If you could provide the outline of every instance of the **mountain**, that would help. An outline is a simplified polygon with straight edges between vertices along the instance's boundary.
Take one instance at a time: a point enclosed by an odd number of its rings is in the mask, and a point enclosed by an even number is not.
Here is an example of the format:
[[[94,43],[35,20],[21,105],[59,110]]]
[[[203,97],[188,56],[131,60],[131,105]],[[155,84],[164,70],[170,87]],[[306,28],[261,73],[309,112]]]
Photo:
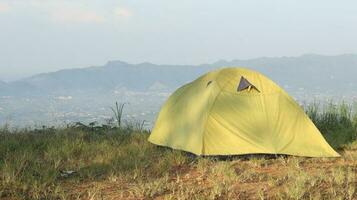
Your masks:
[[[0,94],[2,92],[3,93],[8,90],[8,84],[5,82],[0,80]]]
[[[315,100],[324,102],[328,100],[349,102],[357,100],[357,55],[322,56],[309,54],[297,57],[261,58],[245,60],[219,61],[214,63],[195,66],[191,65],[156,65],[151,63],[131,64],[120,61],[111,61],[104,65],[79,69],[71,69],[37,75],[13,82],[0,82],[0,126],[8,122],[13,125],[22,127],[43,125],[61,125],[78,121],[86,123],[95,121],[105,122],[112,117],[110,107],[117,101],[125,104],[125,121],[136,120],[145,121],[147,127],[152,127],[160,107],[172,91],[184,84],[195,79],[203,73],[220,67],[241,66],[256,70],[268,76],[284,88],[300,103],[307,103]]]
[[[196,78],[206,72],[220,67],[235,66],[241,66],[259,71],[268,76],[282,86],[291,91],[306,90],[314,92],[342,93],[347,94],[354,91],[357,86],[357,55],[350,54],[334,56],[325,56],[310,54],[297,57],[259,58],[255,59],[226,61],[222,60],[215,63],[196,66],[188,65],[156,65],[151,63],[131,64],[120,61],[111,61],[103,66],[99,66],[80,69],[71,69],[48,73],[40,74],[17,81],[8,83],[0,82],[0,95],[37,95],[50,94],[59,95],[63,94],[92,93],[103,93],[121,88],[125,88],[132,91],[143,91],[164,90],[171,91],[183,84]]]
[[[145,63],[134,65],[119,61],[112,61],[101,67],[94,67],[83,69],[64,70],[54,73],[38,75],[24,80],[22,80],[34,86],[42,89],[59,90],[65,89],[92,90],[103,90],[118,87],[126,87],[133,90],[146,90],[153,84],[158,81],[168,85],[168,87],[176,87],[177,85],[182,83],[182,80],[189,80],[194,75],[198,75],[204,71],[203,67],[181,66],[166,66],[156,65],[149,63]],[[46,88],[43,87],[46,82]]]
[[[0,88],[5,87],[7,85],[6,82],[0,80]]]
[[[357,79],[355,78],[357,75],[357,55],[349,54],[334,56],[325,56],[311,54],[298,57],[265,58],[262,58],[250,60],[236,60],[226,63],[229,65],[248,66],[265,74],[269,77],[274,80],[282,86],[289,86],[295,89],[299,89],[303,88],[311,91],[350,94],[357,88]]]
[[[165,88],[170,89],[175,88],[183,83],[191,80],[208,70],[207,67],[197,66],[184,66],[162,65],[156,65],[149,63],[143,63],[134,65],[119,61],[109,61],[106,65],[98,67],[92,67],[81,69],[75,69],[63,70],[51,73],[40,74],[14,82],[9,83],[9,85],[12,89],[11,95],[15,95],[24,94],[28,95],[33,94],[51,94],[74,93],[101,92],[105,92],[109,90],[113,90],[124,87],[130,90],[137,91],[141,91],[152,90],[156,88]]]

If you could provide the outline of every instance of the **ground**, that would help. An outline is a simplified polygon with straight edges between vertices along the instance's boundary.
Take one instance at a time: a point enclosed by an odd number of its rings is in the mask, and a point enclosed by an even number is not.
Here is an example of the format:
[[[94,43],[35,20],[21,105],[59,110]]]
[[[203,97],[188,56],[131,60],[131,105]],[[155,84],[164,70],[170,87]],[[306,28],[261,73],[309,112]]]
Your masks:
[[[327,158],[323,159],[315,158],[286,157],[270,158],[259,156],[247,158],[239,158],[227,161],[206,159],[199,159],[193,163],[180,165],[170,170],[168,174],[152,179],[144,181],[135,181],[135,177],[129,181],[116,176],[108,177],[108,179],[97,181],[91,181],[76,185],[68,185],[68,190],[73,194],[72,198],[101,199],[357,199],[357,147],[343,150],[341,158]]]

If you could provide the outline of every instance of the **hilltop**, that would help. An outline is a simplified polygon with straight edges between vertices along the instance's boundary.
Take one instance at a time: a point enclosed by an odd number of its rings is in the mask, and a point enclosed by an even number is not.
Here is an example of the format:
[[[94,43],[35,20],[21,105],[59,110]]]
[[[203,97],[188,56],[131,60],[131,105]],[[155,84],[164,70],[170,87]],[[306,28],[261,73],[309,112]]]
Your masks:
[[[357,198],[357,113],[350,114],[345,104],[339,107],[331,106],[326,113],[313,108],[308,113],[329,143],[340,153],[341,157],[337,158],[313,158],[279,155],[211,156],[196,156],[180,151],[153,145],[147,141],[150,132],[143,129],[139,126],[125,126],[121,127],[106,125],[101,126],[77,124],[68,126],[64,128],[44,128],[33,130],[16,130],[0,129],[0,199],[10,200],[15,199],[127,199],[243,199],[341,199],[353,200]]]

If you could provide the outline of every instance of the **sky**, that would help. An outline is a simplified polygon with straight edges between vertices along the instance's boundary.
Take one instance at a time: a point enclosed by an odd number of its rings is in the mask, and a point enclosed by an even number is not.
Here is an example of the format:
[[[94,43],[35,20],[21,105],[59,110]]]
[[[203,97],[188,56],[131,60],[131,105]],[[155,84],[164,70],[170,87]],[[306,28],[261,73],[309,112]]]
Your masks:
[[[210,63],[219,60],[246,59],[266,56],[270,57],[297,56],[309,53],[328,55],[335,55],[349,53],[357,54],[357,1],[349,0],[227,0],[104,0],[0,0],[0,80],[11,81],[38,73],[54,71],[61,69],[102,65],[111,60],[120,60],[132,63],[149,62],[159,64],[195,64]]]

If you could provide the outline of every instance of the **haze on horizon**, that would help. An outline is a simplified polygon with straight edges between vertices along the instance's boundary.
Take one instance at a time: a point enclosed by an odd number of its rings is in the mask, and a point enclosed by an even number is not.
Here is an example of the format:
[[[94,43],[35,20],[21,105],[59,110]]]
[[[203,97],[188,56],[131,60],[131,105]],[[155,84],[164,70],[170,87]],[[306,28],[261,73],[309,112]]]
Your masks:
[[[244,59],[265,56],[297,56],[308,53],[331,55],[350,53],[357,53],[357,25],[357,2],[350,0],[341,1],[323,0],[310,1],[304,0],[270,0],[266,1],[252,0],[226,0],[222,1],[204,0],[190,0],[172,1],[162,0],[150,1],[108,0],[104,2],[97,0],[79,0],[75,1],[67,0],[0,0],[0,80],[9,81],[37,73],[52,71],[65,68],[84,67],[103,64],[110,60],[121,60],[133,63],[150,62],[158,64],[195,64],[208,63],[223,59]]]

